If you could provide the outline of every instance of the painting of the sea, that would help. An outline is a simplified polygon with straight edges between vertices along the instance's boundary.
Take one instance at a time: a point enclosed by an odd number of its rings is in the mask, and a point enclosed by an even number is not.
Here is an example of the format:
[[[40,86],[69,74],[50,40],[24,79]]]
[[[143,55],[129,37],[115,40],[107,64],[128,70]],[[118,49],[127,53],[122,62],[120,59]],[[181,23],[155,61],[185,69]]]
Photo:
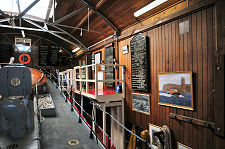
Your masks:
[[[158,78],[159,96],[159,104],[162,105],[170,106],[180,108],[188,109],[193,110],[192,85],[192,73],[190,72],[183,73],[185,72],[181,73],[170,73],[158,74]]]
[[[147,113],[145,114],[150,114],[150,106],[149,95],[139,94],[134,93],[132,94],[133,100],[132,99],[133,105],[133,110],[140,112]]]

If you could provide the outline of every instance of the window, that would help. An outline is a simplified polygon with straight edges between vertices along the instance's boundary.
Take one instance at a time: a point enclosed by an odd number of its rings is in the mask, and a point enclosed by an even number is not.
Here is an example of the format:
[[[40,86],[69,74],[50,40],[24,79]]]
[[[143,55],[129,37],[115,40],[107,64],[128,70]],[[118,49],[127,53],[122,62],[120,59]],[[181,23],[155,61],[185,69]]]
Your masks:
[[[21,13],[22,12],[35,0],[18,0],[20,1],[14,0],[0,0],[1,6],[0,4],[0,9],[6,13],[9,14],[11,14],[12,11],[12,15],[19,14],[19,8]],[[48,9],[51,9],[50,17],[51,17],[53,13],[52,12],[53,4],[52,7],[48,7],[51,5],[49,5],[51,0],[41,0],[31,8],[25,15],[35,16],[41,19],[45,19],[47,14]],[[27,17],[29,16],[25,16]]]

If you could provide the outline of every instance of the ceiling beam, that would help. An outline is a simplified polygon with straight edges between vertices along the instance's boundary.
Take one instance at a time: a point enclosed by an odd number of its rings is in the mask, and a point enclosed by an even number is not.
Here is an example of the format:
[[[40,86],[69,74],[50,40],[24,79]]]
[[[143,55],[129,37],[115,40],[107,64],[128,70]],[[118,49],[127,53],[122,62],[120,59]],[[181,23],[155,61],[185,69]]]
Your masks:
[[[65,16],[59,19],[52,23],[55,24],[60,23],[69,18],[70,18],[75,15],[83,11],[88,7],[86,5],[85,7],[78,9],[74,11],[69,14],[68,14]]]
[[[75,45],[79,45],[82,47],[79,47],[85,51],[87,50],[86,46],[76,38],[67,32],[60,28],[54,25],[48,24],[49,25],[61,31],[66,34],[70,37],[78,42],[78,43],[80,43]]]
[[[114,35],[112,34],[106,33],[93,30],[90,30],[82,28],[75,28],[77,29],[85,31],[92,32],[104,35]],[[61,24],[56,24],[54,25],[66,28],[69,28],[72,29],[70,28],[75,29],[73,28],[75,27]]]
[[[73,42],[67,39],[66,39],[63,37],[55,33],[45,29],[41,26],[40,25],[33,22],[29,20],[25,19],[24,18],[25,21],[43,30],[44,30],[49,33],[67,42],[71,44],[71,45],[75,45],[77,44]]]
[[[16,1],[18,8],[18,12],[21,13],[20,4],[19,0]]]
[[[11,17],[7,14],[5,14],[0,8],[0,14],[4,17]]]
[[[25,10],[18,15],[18,18],[20,18],[24,16],[33,6],[37,4],[40,0],[36,0],[28,6]]]
[[[23,27],[13,26],[13,27],[9,25],[6,25],[0,24],[0,27],[6,28],[19,29],[24,30],[35,31],[44,32],[48,32],[46,30],[34,28]],[[52,31],[50,32],[56,33],[65,34],[65,33],[57,31]]]
[[[72,34],[76,29],[81,27],[87,20],[88,18],[88,14],[86,14],[86,16],[80,21],[78,25],[74,27],[74,28],[70,34]],[[97,10],[107,1],[105,0],[100,0],[97,4],[95,8]],[[94,12],[93,10],[90,10],[89,14],[89,18]]]
[[[7,21],[8,23],[9,19],[10,18],[3,18],[5,19],[0,19],[0,24],[2,22],[6,22]]]
[[[117,35],[121,33],[120,32],[118,28],[106,17],[96,9],[90,4],[84,0],[79,0],[86,5],[91,9],[99,16],[110,26],[111,26],[111,28],[115,31]]]
[[[50,13],[52,9],[53,1],[54,0],[50,0],[49,2],[48,9],[46,15],[45,21],[47,22],[49,19]],[[54,7],[53,8],[54,10]]]

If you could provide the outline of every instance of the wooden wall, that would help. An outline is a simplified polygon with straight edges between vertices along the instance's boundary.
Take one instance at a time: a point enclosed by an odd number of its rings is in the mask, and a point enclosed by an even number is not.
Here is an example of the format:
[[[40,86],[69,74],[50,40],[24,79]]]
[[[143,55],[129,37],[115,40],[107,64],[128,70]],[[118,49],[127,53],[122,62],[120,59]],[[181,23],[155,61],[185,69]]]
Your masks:
[[[150,123],[160,126],[166,125],[171,128],[177,141],[196,149],[211,149],[217,146],[216,143],[218,136],[215,136],[214,131],[211,129],[182,122],[168,118],[169,113],[173,113],[211,122],[214,122],[214,104],[215,100],[213,91],[215,87],[214,85],[215,79],[214,73],[215,67],[215,53],[216,49],[215,26],[215,6],[209,6],[209,7],[196,11],[186,16],[169,22],[142,33],[149,37],[150,63],[149,63],[151,70],[150,74],[151,82],[151,92],[147,93],[151,96],[150,115],[143,114],[138,112],[132,111],[132,91],[133,93],[131,82],[131,56],[130,52],[124,55],[122,53],[122,47],[126,45],[130,45],[130,41],[132,38],[125,39],[119,42],[119,63],[126,65],[126,99],[125,106],[126,120],[147,130],[149,122]],[[177,72],[180,71],[190,71],[193,73],[194,109],[193,111],[163,106],[158,105],[158,89],[157,74],[164,72]],[[185,20],[189,20],[190,30],[187,34],[179,34],[179,23]],[[219,138],[220,142],[220,147],[225,147],[224,140],[223,138]]]
[[[220,149],[225,148],[225,144],[224,133],[224,55],[222,54],[218,55],[218,44],[222,45],[225,43],[221,43],[225,38],[219,40],[219,35],[221,39],[221,34],[218,27],[223,25],[217,24],[222,20],[218,20],[217,13],[222,11],[217,10],[223,6],[217,7],[217,1],[208,1],[199,1],[199,5],[197,2],[191,8],[184,8],[183,13],[178,12],[167,17],[161,19],[163,23],[153,22],[148,25],[139,23],[124,30],[118,38],[119,42],[114,41],[116,55],[116,59],[122,64],[126,66],[126,88],[125,111],[125,121],[141,127],[144,129],[148,129],[149,123],[160,126],[166,125],[170,127],[175,137],[175,143],[179,142],[188,146],[194,149]],[[138,93],[149,94],[151,98],[150,101],[150,115],[145,114],[138,112],[132,110],[132,93],[136,92],[132,90],[131,77],[131,64],[130,41],[138,31],[149,37],[149,41],[150,73],[150,80],[151,87],[150,92],[140,92]],[[158,105],[158,89],[157,74],[167,72],[181,72],[183,71],[191,71],[193,74],[193,92],[194,110],[187,110]],[[211,128],[207,128],[178,120],[169,118],[169,113],[173,113],[194,118],[200,120],[204,120],[210,122],[215,123],[215,130]],[[189,20],[189,32],[184,34],[179,34],[179,23],[186,20]],[[125,44],[129,46],[128,54],[122,54],[122,48]],[[98,45],[102,47],[97,51],[102,51],[104,54],[104,46]],[[181,10],[185,6],[184,3],[180,3]],[[218,68],[222,68],[219,70],[215,70]],[[220,127],[220,133],[218,130]]]

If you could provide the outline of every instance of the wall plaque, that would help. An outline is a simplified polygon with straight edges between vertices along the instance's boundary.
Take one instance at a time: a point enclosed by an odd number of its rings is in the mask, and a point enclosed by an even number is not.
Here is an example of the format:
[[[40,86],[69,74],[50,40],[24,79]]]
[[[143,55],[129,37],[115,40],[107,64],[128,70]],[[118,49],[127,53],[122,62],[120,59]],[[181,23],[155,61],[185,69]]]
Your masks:
[[[44,45],[42,44],[40,45],[39,46],[39,65],[42,66],[48,65],[48,56],[49,50],[47,49],[49,49],[48,45]]]
[[[114,51],[113,46],[109,46],[111,47],[107,47],[105,50],[105,64],[113,64],[114,55]],[[105,69],[105,79],[114,79],[114,68],[111,66],[106,66]],[[106,85],[111,85],[114,83],[112,82],[105,82]]]
[[[146,93],[149,89],[149,84],[151,83],[147,80],[150,80],[149,71],[149,57],[148,50],[147,37],[141,34],[137,34],[139,35],[134,36],[130,43],[131,57],[131,62],[132,88],[133,90],[142,91],[146,91]]]

